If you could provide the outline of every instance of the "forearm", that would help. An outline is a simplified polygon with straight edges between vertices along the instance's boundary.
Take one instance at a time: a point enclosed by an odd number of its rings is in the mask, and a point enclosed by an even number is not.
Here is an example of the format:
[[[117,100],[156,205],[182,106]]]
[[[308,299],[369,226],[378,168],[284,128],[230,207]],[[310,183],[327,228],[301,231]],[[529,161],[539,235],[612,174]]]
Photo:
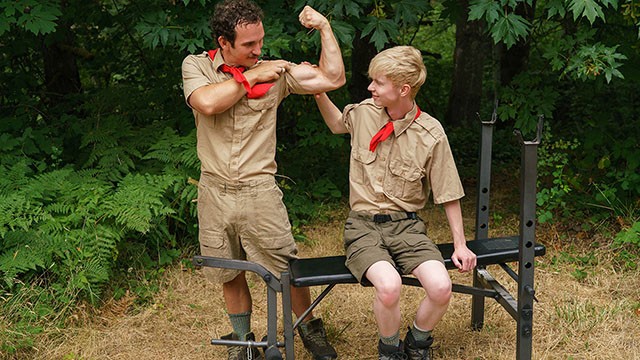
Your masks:
[[[227,110],[237,103],[246,93],[244,86],[232,79],[220,83],[207,85],[200,88],[194,91],[189,98],[189,105],[200,113],[208,116],[221,113]]]
[[[334,90],[345,84],[346,80],[345,75],[345,71],[340,49],[329,22],[324,16],[309,6],[305,6],[299,16],[300,23],[307,28],[319,30],[321,41],[321,52],[318,66],[314,66],[304,63],[298,66],[292,67],[289,73],[294,77],[304,91],[299,93],[315,94]]]
[[[466,237],[465,237],[463,221],[460,202],[459,200],[455,200],[443,204],[444,209],[446,214],[453,238],[453,243],[455,248],[462,246],[466,246]]]
[[[314,96],[319,110],[326,124],[329,128],[333,134],[339,134],[346,133],[347,129],[342,121],[342,112],[335,106],[326,93],[315,94]]]
[[[321,51],[319,63],[320,69],[329,82],[334,86],[333,90],[343,85],[346,81],[344,64],[339,46],[334,34],[328,21],[327,21],[325,26],[324,26],[319,30],[321,39]]]

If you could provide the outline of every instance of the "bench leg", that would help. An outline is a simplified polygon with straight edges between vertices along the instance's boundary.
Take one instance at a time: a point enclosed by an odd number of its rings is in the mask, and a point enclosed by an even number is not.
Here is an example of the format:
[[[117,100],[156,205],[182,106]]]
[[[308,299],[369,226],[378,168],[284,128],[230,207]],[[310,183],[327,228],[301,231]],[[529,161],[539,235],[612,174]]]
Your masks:
[[[471,326],[473,330],[478,331],[482,329],[484,324],[485,301],[485,297],[481,295],[472,295]],[[478,288],[483,286],[479,278],[477,269],[474,269],[473,276],[473,286]]]
[[[295,355],[294,346],[294,333],[292,311],[291,296],[290,276],[289,272],[284,272],[281,274],[282,292],[282,303],[283,323],[284,333],[285,355],[287,360],[294,360]]]
[[[278,327],[277,304],[277,295],[276,291],[270,288],[267,288],[267,318],[267,347],[265,351],[269,350],[273,355],[276,351],[279,355],[279,350],[277,350],[277,338],[278,332],[277,325]],[[277,359],[277,356],[271,355],[271,359]]]
[[[521,191],[520,202],[520,233],[521,237],[519,246],[518,295],[517,346],[516,359],[521,360],[530,360],[532,356],[533,304],[535,294],[534,287],[534,260],[536,212],[537,152],[537,148],[542,137],[542,116],[540,116],[537,129],[537,137],[532,141],[525,141],[520,132],[515,133],[519,136],[522,145],[521,154],[521,164],[520,187]]]

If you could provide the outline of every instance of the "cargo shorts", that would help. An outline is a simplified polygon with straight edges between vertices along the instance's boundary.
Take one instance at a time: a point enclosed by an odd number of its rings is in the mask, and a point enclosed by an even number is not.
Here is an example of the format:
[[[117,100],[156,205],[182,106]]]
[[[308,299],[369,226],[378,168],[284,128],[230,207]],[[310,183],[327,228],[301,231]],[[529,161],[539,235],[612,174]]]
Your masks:
[[[198,187],[198,205],[199,239],[201,254],[207,256],[251,261],[261,265],[278,277],[283,271],[287,270],[289,260],[296,258],[298,250],[293,238],[286,208],[282,200],[282,192],[271,175],[266,175],[253,181],[238,183],[225,182],[211,175],[202,174]],[[203,270],[206,278],[215,283],[224,283],[232,280],[241,272],[240,270],[205,267]]]
[[[346,265],[355,277],[361,282],[370,266],[379,261],[387,261],[400,270],[402,274],[409,274],[417,267],[424,262],[434,260],[445,263],[438,248],[426,234],[426,227],[420,217],[408,218],[405,213],[400,212],[392,213],[389,220],[378,222],[374,221],[374,215],[366,213],[351,211],[344,227],[344,243],[346,255]]]

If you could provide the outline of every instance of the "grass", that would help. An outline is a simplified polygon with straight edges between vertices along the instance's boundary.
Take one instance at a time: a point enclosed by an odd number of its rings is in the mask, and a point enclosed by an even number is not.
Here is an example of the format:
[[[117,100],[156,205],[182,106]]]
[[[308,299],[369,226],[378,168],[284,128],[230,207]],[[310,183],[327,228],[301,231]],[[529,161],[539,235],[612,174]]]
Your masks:
[[[534,305],[533,359],[640,359],[640,268],[619,266],[619,251],[605,245],[613,241],[601,235],[566,231],[547,225],[537,228],[537,240],[547,245],[547,255],[536,259],[535,289],[539,302]],[[220,285],[207,283],[199,270],[179,266],[168,270],[150,305],[141,308],[135,305],[135,297],[129,294],[98,309],[90,307],[78,308],[65,330],[49,330],[35,339],[35,349],[27,354],[9,356],[0,354],[0,359],[69,360],[161,360],[168,359],[183,360],[226,359],[226,349],[208,344],[212,337],[218,338],[230,332],[230,326],[223,305]],[[486,301],[485,326],[480,332],[470,329],[470,298],[463,294],[455,294],[447,313],[435,331],[435,354],[437,359],[514,359],[516,346],[516,323],[497,302],[490,299]],[[371,307],[374,289],[353,285],[340,285],[316,308],[315,315],[323,317],[330,339],[343,359],[376,359],[377,331]],[[302,257],[342,254],[342,228],[347,208],[337,210],[330,221],[304,228],[308,240],[300,247]],[[258,339],[266,333],[266,290],[258,276],[250,275],[249,279],[254,301],[253,329]],[[510,206],[495,209],[489,236],[512,235],[518,231],[517,208]],[[440,208],[433,208],[420,214],[427,224],[430,236],[438,242],[448,242],[450,238],[444,213]],[[403,336],[422,295],[420,289],[405,287],[402,294]],[[490,266],[491,273],[514,294],[516,285],[498,266]],[[474,216],[464,203],[465,221],[468,237],[472,234]],[[508,204],[513,194],[503,191],[493,197],[496,204]],[[471,275],[450,272],[455,283],[470,284]],[[296,359],[311,360],[296,336]],[[312,288],[312,296],[319,294],[322,289]]]

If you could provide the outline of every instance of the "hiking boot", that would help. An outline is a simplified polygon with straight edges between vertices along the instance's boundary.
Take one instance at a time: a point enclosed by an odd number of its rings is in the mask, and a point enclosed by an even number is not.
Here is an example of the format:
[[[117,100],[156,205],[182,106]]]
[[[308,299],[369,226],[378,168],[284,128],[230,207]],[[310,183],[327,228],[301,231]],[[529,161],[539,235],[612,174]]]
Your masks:
[[[431,346],[434,340],[431,335],[427,340],[421,341],[416,341],[412,333],[410,328],[405,339],[405,351],[408,360],[431,360],[433,356]]]
[[[328,342],[322,320],[319,318],[314,318],[305,323],[301,323],[298,330],[305,348],[312,354],[314,360],[332,360],[337,358],[337,354],[335,349]]]
[[[263,360],[263,357],[257,347],[239,346],[228,346],[228,360]],[[226,340],[239,340],[237,334],[233,333],[221,337],[221,339]],[[246,337],[246,341],[255,341],[254,333],[248,333]]]
[[[407,355],[403,349],[403,341],[400,342],[399,346],[387,345],[383,343],[379,339],[378,346],[379,360],[407,360]]]

